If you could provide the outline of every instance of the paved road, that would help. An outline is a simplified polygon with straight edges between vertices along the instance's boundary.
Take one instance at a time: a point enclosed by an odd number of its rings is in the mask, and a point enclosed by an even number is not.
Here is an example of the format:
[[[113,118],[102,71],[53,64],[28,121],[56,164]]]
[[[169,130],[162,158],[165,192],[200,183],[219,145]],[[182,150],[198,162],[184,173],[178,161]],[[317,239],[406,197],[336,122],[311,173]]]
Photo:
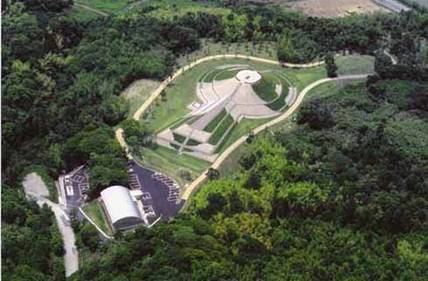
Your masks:
[[[346,80],[359,79],[365,79],[367,76],[367,74],[363,74],[359,75],[348,75],[335,78],[326,78],[318,80],[310,84],[304,88],[290,108],[279,117],[264,124],[254,129],[252,133],[257,134],[268,128],[273,126],[283,121],[291,116],[298,108],[302,102],[306,94],[319,85],[327,82],[334,81]],[[242,136],[224,151],[214,162],[211,166],[213,169],[218,169],[224,160],[242,144],[247,140],[247,136]],[[181,199],[188,200],[192,193],[207,179],[206,172],[204,172],[194,181],[188,186],[182,195]]]
[[[53,212],[54,212],[58,227],[63,239],[65,252],[64,261],[66,277],[70,276],[72,274],[78,270],[78,253],[77,249],[75,245],[75,236],[72,228],[69,222],[68,217],[61,207],[57,204],[43,197],[38,194],[31,192],[26,192],[27,196],[35,199],[37,204],[41,207],[45,204],[49,206]]]

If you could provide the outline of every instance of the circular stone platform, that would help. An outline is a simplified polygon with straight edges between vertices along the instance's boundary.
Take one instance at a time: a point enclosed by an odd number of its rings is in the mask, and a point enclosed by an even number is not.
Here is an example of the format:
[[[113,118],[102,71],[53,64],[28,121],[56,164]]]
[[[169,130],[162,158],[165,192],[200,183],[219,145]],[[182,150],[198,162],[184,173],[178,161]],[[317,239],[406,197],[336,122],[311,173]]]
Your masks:
[[[236,77],[240,82],[248,84],[254,84],[258,82],[261,78],[261,76],[257,71],[249,70],[241,70],[243,71],[239,71],[236,75]]]

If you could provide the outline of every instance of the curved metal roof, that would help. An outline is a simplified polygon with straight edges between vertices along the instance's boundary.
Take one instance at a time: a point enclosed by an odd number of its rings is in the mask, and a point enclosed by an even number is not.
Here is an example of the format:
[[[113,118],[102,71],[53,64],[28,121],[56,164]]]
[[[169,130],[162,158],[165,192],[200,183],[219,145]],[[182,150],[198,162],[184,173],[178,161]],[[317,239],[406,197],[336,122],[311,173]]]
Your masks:
[[[140,214],[133,200],[129,190],[125,187],[116,185],[118,186],[112,186],[106,189],[101,192],[101,197],[108,212],[112,223],[113,224],[118,221],[125,218],[136,218],[141,219]]]

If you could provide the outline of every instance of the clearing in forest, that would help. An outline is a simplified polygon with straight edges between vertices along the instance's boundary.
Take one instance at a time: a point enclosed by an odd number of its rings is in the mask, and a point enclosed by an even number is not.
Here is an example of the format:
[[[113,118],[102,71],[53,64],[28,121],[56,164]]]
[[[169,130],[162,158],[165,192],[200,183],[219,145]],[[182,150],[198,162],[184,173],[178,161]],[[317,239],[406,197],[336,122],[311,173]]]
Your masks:
[[[342,17],[354,13],[361,14],[377,12],[387,12],[388,10],[378,5],[371,0],[312,0],[290,1],[278,0],[280,1],[272,1],[283,4],[285,6],[295,10],[301,11],[306,14],[311,16],[322,17]]]
[[[217,157],[238,139],[257,127],[275,118],[288,108],[299,92],[307,85],[326,76],[325,67],[321,66],[303,69],[291,68],[285,68],[280,65],[235,58],[226,58],[207,61],[197,65],[183,73],[169,84],[160,97],[141,117],[148,129],[154,133],[156,141],[159,145],[152,148],[144,147],[132,147],[135,159],[141,159],[145,166],[164,173],[173,178],[183,187],[194,180],[210,166],[211,161]],[[373,57],[357,56],[340,56],[336,58],[340,75],[364,73],[371,73],[373,69]],[[247,83],[239,81],[238,74],[252,73],[257,78],[255,83]],[[245,104],[245,106],[235,106],[236,102]],[[295,92],[290,92],[290,88],[295,88]],[[255,110],[246,111],[247,107]],[[201,147],[208,150],[200,151]]]
[[[188,154],[212,163],[217,157],[223,142],[232,131],[236,127],[245,119],[268,119],[278,116],[280,112],[291,105],[296,98],[297,92],[287,77],[280,71],[272,69],[265,69],[261,70],[247,64],[221,64],[203,74],[197,82],[193,84],[193,101],[186,106],[187,112],[178,118],[170,125],[156,135],[156,140],[159,145],[177,150],[179,154]]]

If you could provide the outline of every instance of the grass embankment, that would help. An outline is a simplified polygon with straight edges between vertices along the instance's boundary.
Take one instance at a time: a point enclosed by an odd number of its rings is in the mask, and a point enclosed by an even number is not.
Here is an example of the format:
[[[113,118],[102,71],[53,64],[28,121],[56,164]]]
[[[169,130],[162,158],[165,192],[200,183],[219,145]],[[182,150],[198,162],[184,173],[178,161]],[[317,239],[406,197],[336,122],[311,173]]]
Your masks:
[[[209,167],[209,162],[204,161],[188,155],[184,154],[178,155],[177,151],[162,147],[159,146],[153,149],[143,149],[140,151],[142,162],[146,166],[155,170],[165,173],[176,180],[180,185],[182,187],[183,187],[197,177],[204,171]],[[182,175],[187,172],[190,173],[192,180],[187,179]]]
[[[225,109],[223,109],[214,119],[210,121],[204,129],[204,131],[209,132],[213,132],[214,130],[223,119],[226,115],[227,113]]]
[[[96,225],[108,235],[113,235],[112,231],[105,216],[100,203],[98,200],[94,200],[83,207],[84,212],[93,220]]]
[[[324,76],[325,72],[323,66],[316,69],[300,70],[303,72],[299,74],[297,70],[286,69],[276,65],[271,64],[254,62],[244,59],[218,59],[199,64],[179,77],[165,90],[166,94],[166,101],[159,101],[152,109],[152,113],[149,119],[147,119],[150,129],[157,132],[173,124],[183,117],[189,111],[187,107],[190,104],[196,99],[196,87],[197,83],[205,74],[209,72],[217,66],[228,64],[247,64],[250,68],[261,71],[268,70],[276,70],[281,72],[288,76],[288,73],[293,76],[294,80],[299,81],[301,75],[304,75],[305,81],[314,81]],[[309,74],[304,73],[309,72]]]
[[[339,74],[342,75],[370,73],[374,71],[374,58],[370,56],[361,56],[356,55],[344,57],[340,56],[335,60],[339,68]],[[313,89],[307,94],[302,104],[303,105],[315,98],[322,98],[337,95],[346,85],[362,83],[351,79],[350,81],[341,81],[324,83]],[[236,171],[240,169],[239,160],[244,153],[247,146],[244,144],[236,150],[224,161],[220,167],[220,171],[221,175],[226,176],[232,175]],[[291,133],[297,126],[292,117],[281,123],[270,128],[261,134],[269,134],[278,130],[285,130]],[[299,79],[307,80],[311,79],[320,71],[324,71],[324,69],[322,68],[312,73],[312,78],[308,75],[302,73]],[[235,136],[228,137],[229,141],[224,142],[223,147],[226,147],[233,143],[233,139],[237,139],[236,133]],[[295,79],[298,77],[295,70],[290,70],[294,74],[287,73],[287,77]],[[248,121],[252,124],[253,120],[244,120],[243,122]],[[254,127],[249,124],[248,127]]]
[[[276,91],[275,93],[276,85],[281,83],[277,77],[276,77],[271,73],[262,73],[262,78],[257,84],[253,85],[253,88],[256,94],[263,100],[267,102],[273,101],[277,96],[277,95]]]
[[[223,136],[227,131],[233,124],[234,123],[234,119],[228,114],[226,116],[215,130],[211,136],[208,142],[213,145],[217,145]]]
[[[184,143],[184,142],[186,139],[186,137],[175,133],[173,133],[174,140],[180,143]]]

